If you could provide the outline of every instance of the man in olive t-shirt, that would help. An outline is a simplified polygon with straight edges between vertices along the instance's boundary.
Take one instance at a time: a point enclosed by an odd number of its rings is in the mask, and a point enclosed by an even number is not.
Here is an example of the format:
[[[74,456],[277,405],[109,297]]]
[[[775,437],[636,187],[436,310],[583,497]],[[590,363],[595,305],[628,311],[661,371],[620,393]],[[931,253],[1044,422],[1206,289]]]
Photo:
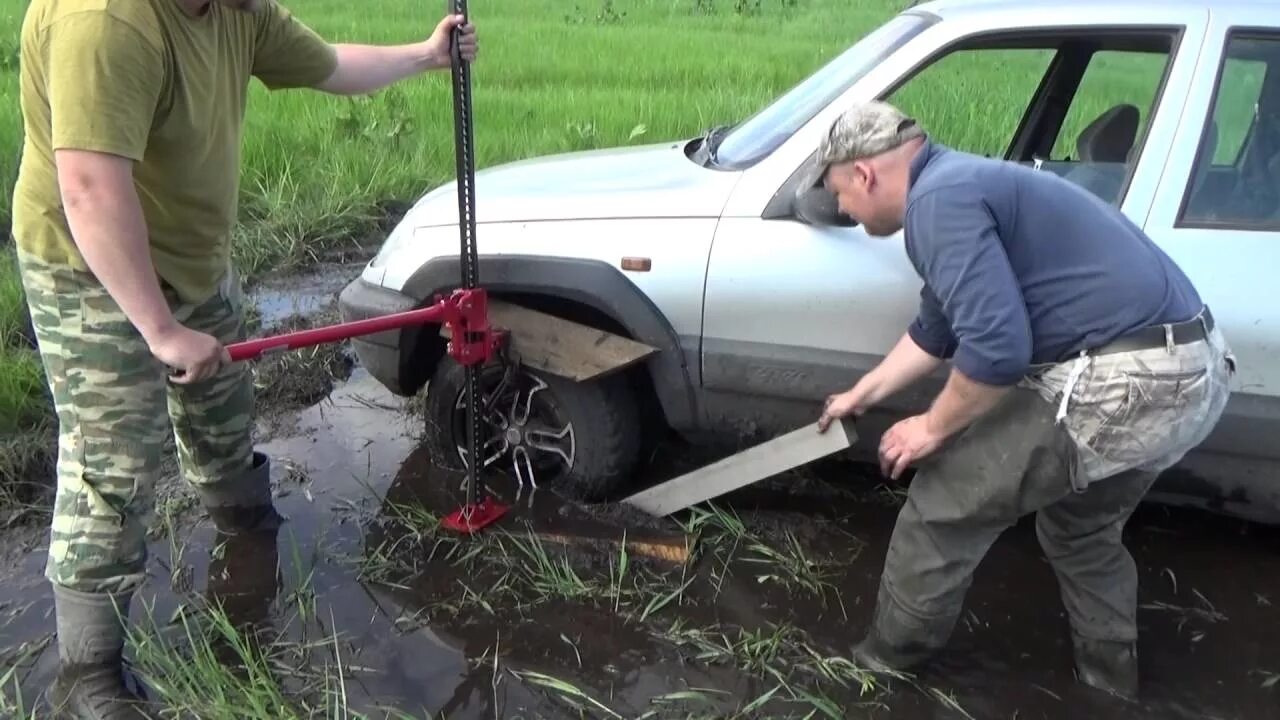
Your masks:
[[[31,0],[20,35],[20,98],[26,133],[13,205],[13,227],[26,295],[59,421],[58,479],[46,574],[54,590],[60,670],[47,698],[63,716],[81,718],[142,718],[121,675],[122,622],[145,572],[145,528],[166,437],[175,437],[182,474],[193,484],[221,536],[271,538],[280,521],[271,503],[267,456],[252,449],[253,391],[247,368],[230,362],[224,346],[245,337],[238,282],[230,261],[231,231],[236,220],[242,123],[250,80],[255,77],[270,89],[306,87],[337,95],[366,94],[422,72],[449,68],[453,29],[460,28],[460,53],[469,62],[477,53],[474,28],[458,16],[446,16],[425,41],[393,46],[328,43],[273,0]]]

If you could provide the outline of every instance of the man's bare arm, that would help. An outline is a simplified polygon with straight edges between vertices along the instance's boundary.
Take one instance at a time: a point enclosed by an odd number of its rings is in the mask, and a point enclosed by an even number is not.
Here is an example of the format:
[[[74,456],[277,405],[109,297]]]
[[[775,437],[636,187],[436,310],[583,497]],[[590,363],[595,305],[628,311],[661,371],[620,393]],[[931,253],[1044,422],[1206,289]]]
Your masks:
[[[929,431],[941,438],[946,438],[962,430],[992,409],[1010,391],[1011,387],[989,385],[975,381],[953,368],[946,384],[924,417]]]
[[[177,323],[161,291],[152,262],[144,216],[132,176],[132,161],[123,157],[88,151],[58,150],[56,154],[58,179],[70,231],[87,264],[141,334],[151,343],[173,329]]]
[[[316,88],[335,95],[357,95],[375,92],[411,76],[448,65],[450,61],[448,55],[442,59],[433,55],[425,42],[410,45],[382,46],[351,44],[335,44],[334,48],[338,57],[337,67],[332,75]]]
[[[71,234],[87,265],[142,336],[154,356],[174,370],[173,381],[182,384],[194,383],[211,377],[223,363],[229,362],[229,355],[215,337],[189,329],[177,322],[162,293],[150,253],[150,246],[145,220],[132,177],[132,160],[113,155],[86,151],[57,150],[55,157],[59,184]]]
[[[943,364],[943,360],[924,351],[908,334],[904,334],[897,344],[879,365],[865,377],[864,381],[869,380],[871,385],[867,403],[873,405],[913,384],[933,371]]]
[[[430,71],[451,67],[452,32],[455,26],[460,27],[459,51],[463,58],[469,62],[474,60],[478,48],[474,25],[463,22],[462,16],[452,14],[440,21],[430,38],[420,43],[386,46],[346,43],[333,45],[337,58],[337,65],[331,76],[317,86],[319,90],[338,95],[357,95],[375,92],[409,77]]]
[[[834,419],[861,413],[927,375],[941,365],[944,361],[924,351],[907,332],[876,368],[869,372],[849,391],[829,397],[817,424],[820,432],[825,432]]]

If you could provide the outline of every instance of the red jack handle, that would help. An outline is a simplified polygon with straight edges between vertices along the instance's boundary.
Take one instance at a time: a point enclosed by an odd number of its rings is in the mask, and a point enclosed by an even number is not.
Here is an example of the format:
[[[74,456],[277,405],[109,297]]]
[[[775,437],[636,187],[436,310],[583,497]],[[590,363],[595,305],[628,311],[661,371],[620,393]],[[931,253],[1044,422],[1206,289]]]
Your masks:
[[[430,323],[443,323],[446,311],[442,305],[437,305],[355,321],[230,344],[227,349],[233,362],[255,359],[265,354],[336,342],[377,332]]]
[[[373,333],[432,323],[450,327],[449,354],[460,364],[467,366],[486,363],[491,359],[503,337],[501,332],[489,328],[487,316],[487,294],[483,288],[469,290],[457,290],[448,297],[438,297],[433,305],[417,309],[230,344],[226,347],[233,362],[255,359],[265,354],[336,342]]]

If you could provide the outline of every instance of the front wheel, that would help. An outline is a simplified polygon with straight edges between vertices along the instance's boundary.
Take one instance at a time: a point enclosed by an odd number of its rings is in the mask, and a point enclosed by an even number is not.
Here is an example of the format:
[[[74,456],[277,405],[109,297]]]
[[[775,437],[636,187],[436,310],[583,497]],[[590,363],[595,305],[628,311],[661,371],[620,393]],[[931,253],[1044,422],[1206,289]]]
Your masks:
[[[639,413],[633,391],[621,372],[593,381],[577,382],[520,367],[503,382],[505,369],[497,364],[481,369],[481,392],[487,412],[482,415],[480,443],[481,468],[505,471],[526,487],[548,488],[573,500],[592,502],[603,500],[624,488],[637,464],[641,434]],[[447,355],[441,359],[428,388],[426,402],[426,438],[434,460],[443,467],[465,469],[467,412],[464,368]]]

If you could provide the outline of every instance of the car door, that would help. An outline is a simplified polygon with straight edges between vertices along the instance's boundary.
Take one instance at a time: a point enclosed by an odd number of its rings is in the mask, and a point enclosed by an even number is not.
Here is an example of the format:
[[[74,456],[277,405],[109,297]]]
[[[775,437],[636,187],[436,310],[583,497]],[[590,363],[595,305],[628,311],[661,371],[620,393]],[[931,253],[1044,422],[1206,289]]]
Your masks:
[[[1199,73],[1188,91],[1185,112],[1144,227],[1192,279],[1236,355],[1238,371],[1233,381],[1233,396],[1222,421],[1201,449],[1234,455],[1280,459],[1280,368],[1276,353],[1280,346],[1280,292],[1277,288],[1276,268],[1280,266],[1280,14],[1275,7],[1260,6],[1214,10]]]
[[[936,140],[955,149],[1030,163],[1078,179],[1100,169],[1099,187],[1137,221],[1146,215],[1162,156],[1167,153],[1179,107],[1159,105],[1159,99],[1184,93],[1203,36],[1205,13],[1174,9],[1159,27],[1141,13],[1119,9],[1084,23],[1066,10],[1034,10],[967,15],[952,24],[946,17],[854,86],[740,182],[716,233],[709,262],[703,328],[703,373],[706,389],[721,393],[799,401],[810,407],[828,393],[849,387],[897,342],[917,312],[921,283],[906,257],[901,236],[871,237],[860,228],[803,222],[794,213],[794,182],[834,117],[857,98],[884,98],[917,117]],[[1082,161],[1076,154],[1082,136],[1105,132],[1114,107],[1134,104],[1140,116],[1137,129],[1116,157]],[[940,377],[885,403],[892,409],[920,408],[936,390]],[[1088,92],[1082,76],[1101,74],[1105,92]],[[1143,68],[1143,83],[1130,83],[1127,74],[1135,65]],[[1100,53],[1134,54],[1123,62]]]

